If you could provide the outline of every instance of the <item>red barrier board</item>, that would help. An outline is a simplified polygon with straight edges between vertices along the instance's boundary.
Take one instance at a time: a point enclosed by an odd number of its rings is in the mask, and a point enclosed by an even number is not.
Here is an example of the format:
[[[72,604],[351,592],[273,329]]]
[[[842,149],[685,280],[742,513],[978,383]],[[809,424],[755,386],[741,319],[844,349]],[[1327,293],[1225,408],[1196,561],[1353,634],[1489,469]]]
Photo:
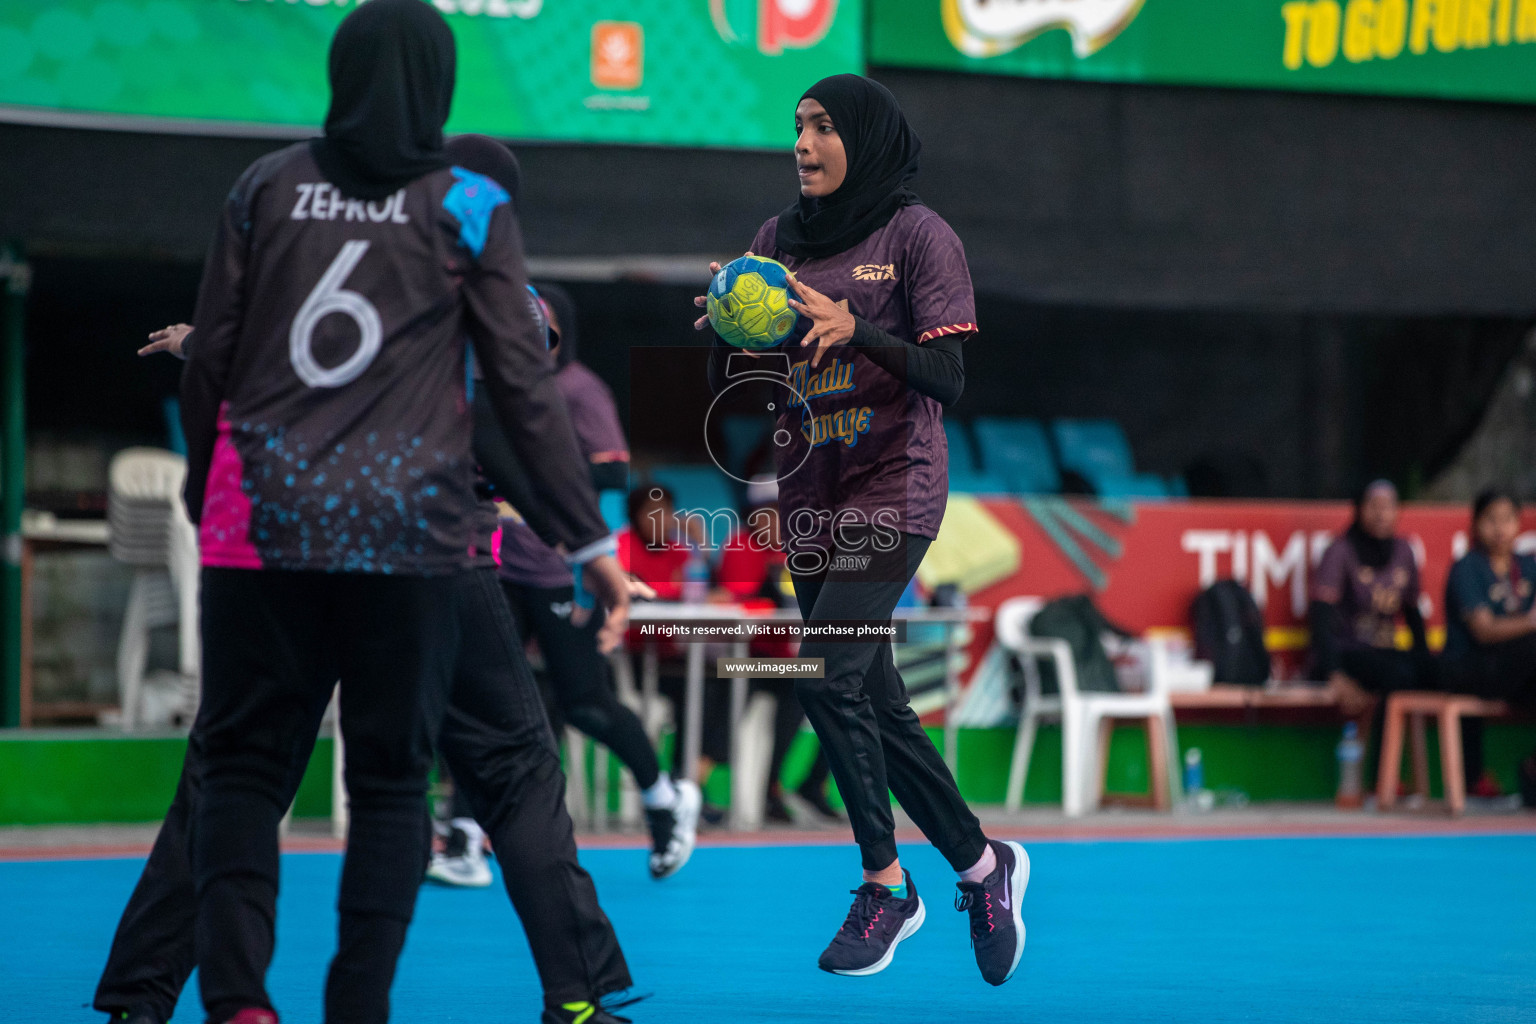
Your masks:
[[[1305,619],[1311,572],[1329,543],[1347,528],[1352,514],[1348,502],[1155,501],[1116,508],[1086,501],[985,499],[981,504],[1021,541],[1022,563],[1015,574],[969,596],[972,604],[992,608],[1013,595],[1053,597],[1090,592],[1108,618],[1134,631],[1190,627],[1190,606],[1200,591],[1218,579],[1231,578],[1246,583],[1267,620],[1271,650],[1280,655],[1290,676],[1299,674],[1306,644]],[[1471,516],[1467,505],[1404,505],[1398,531],[1412,543],[1421,568],[1424,613],[1435,645],[1443,635],[1443,592],[1451,564],[1467,550]],[[1526,512],[1520,550],[1536,550],[1536,512]],[[970,653],[976,666],[991,640],[991,626],[981,625]]]

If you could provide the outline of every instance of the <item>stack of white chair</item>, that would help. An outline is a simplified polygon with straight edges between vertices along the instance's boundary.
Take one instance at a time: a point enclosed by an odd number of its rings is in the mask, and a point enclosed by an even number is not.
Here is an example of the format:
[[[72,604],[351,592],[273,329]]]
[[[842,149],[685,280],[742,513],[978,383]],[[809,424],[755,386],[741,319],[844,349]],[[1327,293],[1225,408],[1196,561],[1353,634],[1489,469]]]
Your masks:
[[[108,512],[109,550],[116,559],[135,568],[120,639],[117,660],[124,729],[138,727],[144,713],[145,671],[151,630],[173,624],[179,627],[179,653],[172,713],[190,719],[196,711],[200,693],[200,651],[198,625],[198,551],[196,531],[186,516],[180,495],[186,472],[185,459],[170,452],[151,448],[131,448],[118,452],[110,464]]]
[[[1067,816],[1075,817],[1098,808],[1103,798],[1104,770],[1111,731],[1117,720],[1142,720],[1147,726],[1153,797],[1158,806],[1172,806],[1180,800],[1180,780],[1174,763],[1178,749],[1175,725],[1168,693],[1168,652],[1163,644],[1153,641],[1147,690],[1137,693],[1084,691],[1079,688],[1070,646],[1064,640],[1030,636],[1029,623],[1044,604],[1040,598],[1020,597],[1007,600],[997,610],[994,624],[997,642],[1016,655],[1023,671],[1024,691],[1006,798],[1008,810],[1020,808],[1038,724],[1043,718],[1062,722],[1063,808]],[[1053,695],[1043,694],[1039,668],[1041,659],[1048,659],[1053,666],[1059,692]]]
[[[748,830],[760,828],[764,822],[769,770],[771,765],[774,721],[777,701],[768,693],[748,693],[745,705],[738,710],[741,718],[732,732],[731,827]],[[621,650],[610,657],[619,699],[638,714],[653,745],[659,746],[660,737],[680,717],[658,693],[659,668],[654,650],[640,654],[641,679],[635,680],[634,657]],[[599,746],[593,756],[593,770],[590,781],[577,751],[585,749],[576,742],[581,736],[573,731],[568,738],[567,759],[568,800],[575,821],[589,820],[593,830],[604,829],[608,803],[606,750]],[[636,828],[642,821],[642,802],[632,776],[626,771],[620,773],[619,821],[622,828]],[[583,819],[590,806],[590,818]]]

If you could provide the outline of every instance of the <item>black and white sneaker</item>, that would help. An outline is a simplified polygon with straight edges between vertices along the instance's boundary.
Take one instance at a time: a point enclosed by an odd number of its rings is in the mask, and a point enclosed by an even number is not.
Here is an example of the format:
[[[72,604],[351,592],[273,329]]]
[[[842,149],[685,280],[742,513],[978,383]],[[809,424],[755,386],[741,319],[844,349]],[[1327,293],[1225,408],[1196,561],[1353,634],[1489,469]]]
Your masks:
[[[990,845],[997,859],[997,866],[982,883],[959,882],[955,906],[957,910],[969,911],[971,937],[976,959],[984,980],[995,986],[1002,985],[1012,977],[1018,966],[1024,949],[1026,932],[1021,913],[1021,903],[1029,881],[1030,861],[1027,853],[1019,843],[992,841]]]
[[[445,852],[433,853],[426,872],[426,880],[445,886],[464,888],[483,888],[491,885],[493,880],[483,846],[483,835],[472,835],[453,827]]]
[[[858,977],[879,973],[890,965],[898,944],[916,932],[925,921],[925,909],[909,873],[905,873],[906,897],[898,899],[887,886],[874,882],[866,882],[851,893],[856,897],[844,923],[817,963],[821,969],[838,975]]]
[[[697,784],[689,780],[676,781],[677,798],[671,808],[647,809],[645,813],[652,837],[652,849],[648,861],[651,878],[659,880],[672,876],[688,862],[695,847],[702,795]]]

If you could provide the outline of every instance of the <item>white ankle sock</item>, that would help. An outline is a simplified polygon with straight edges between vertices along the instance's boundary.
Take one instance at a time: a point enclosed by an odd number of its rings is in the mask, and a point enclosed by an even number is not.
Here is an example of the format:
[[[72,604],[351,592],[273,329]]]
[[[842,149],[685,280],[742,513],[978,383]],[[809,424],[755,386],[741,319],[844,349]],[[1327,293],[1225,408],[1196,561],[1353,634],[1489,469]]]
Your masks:
[[[671,808],[677,802],[678,792],[669,774],[663,771],[659,775],[657,782],[650,787],[642,791],[642,803],[648,809],[664,809]]]
[[[984,853],[975,865],[959,873],[961,882],[980,883],[995,870],[997,863],[996,854],[989,842]]]
[[[478,853],[483,849],[484,831],[474,818],[454,818],[451,822],[451,827],[460,831],[466,835],[467,849]]]

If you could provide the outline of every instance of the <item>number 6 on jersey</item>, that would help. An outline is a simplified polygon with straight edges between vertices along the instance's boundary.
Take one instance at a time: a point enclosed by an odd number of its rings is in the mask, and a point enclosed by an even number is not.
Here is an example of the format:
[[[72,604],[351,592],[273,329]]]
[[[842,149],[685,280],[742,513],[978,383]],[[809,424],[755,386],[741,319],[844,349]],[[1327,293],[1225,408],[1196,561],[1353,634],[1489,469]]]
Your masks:
[[[370,241],[353,240],[346,243],[298,311],[290,330],[290,360],[298,376],[310,387],[337,388],[349,383],[361,375],[377,356],[382,344],[382,325],[376,308],[362,294],[340,287],[368,252]],[[313,335],[320,321],[332,312],[348,316],[357,324],[360,334],[358,349],[346,360],[332,369],[321,366],[313,354]]]

